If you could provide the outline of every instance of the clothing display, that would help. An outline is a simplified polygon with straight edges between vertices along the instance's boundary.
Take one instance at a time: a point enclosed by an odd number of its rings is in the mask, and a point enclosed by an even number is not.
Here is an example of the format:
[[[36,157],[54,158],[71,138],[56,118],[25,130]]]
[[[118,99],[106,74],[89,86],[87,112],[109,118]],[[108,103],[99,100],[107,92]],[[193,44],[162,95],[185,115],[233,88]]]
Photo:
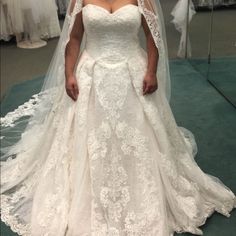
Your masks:
[[[228,6],[236,4],[236,0],[213,0],[215,1],[211,0],[193,0],[194,3],[196,7],[212,7],[213,2],[214,4],[214,6]]]
[[[3,0],[1,3],[1,8],[4,13],[1,17],[4,21],[3,22],[4,28],[11,29],[0,34],[6,35],[6,33],[10,34],[4,37],[7,39],[14,34],[16,37],[18,47],[29,48],[35,48],[40,47],[46,45],[46,42],[41,39],[46,39],[59,36],[61,31],[57,14],[57,7],[54,0],[44,0],[40,1],[34,0],[20,0],[22,1],[14,0]]]
[[[14,231],[24,236],[173,236],[175,232],[188,232],[202,236],[200,227],[215,210],[227,217],[236,205],[236,196],[221,180],[202,171],[195,160],[197,147],[193,134],[188,130],[177,125],[169,104],[170,96],[169,68],[164,25],[160,3],[154,0],[138,0],[136,5],[132,3],[121,6],[112,12],[102,6],[89,3],[84,5],[82,0],[71,0],[60,39],[41,92],[29,101],[1,119],[3,129],[1,140],[5,145],[2,149],[1,174],[1,219]],[[78,101],[73,101],[67,94],[65,88],[65,48],[70,39],[71,31],[81,26],[77,20],[80,15],[83,21],[84,33],[77,64],[74,72],[79,86]],[[142,19],[146,21],[155,45],[159,52],[157,75],[159,86],[157,91],[143,96],[143,80],[147,72],[148,58],[147,51],[140,44],[139,33],[142,27]],[[18,141],[12,143],[11,137],[15,137],[25,120],[29,123],[21,133]]]

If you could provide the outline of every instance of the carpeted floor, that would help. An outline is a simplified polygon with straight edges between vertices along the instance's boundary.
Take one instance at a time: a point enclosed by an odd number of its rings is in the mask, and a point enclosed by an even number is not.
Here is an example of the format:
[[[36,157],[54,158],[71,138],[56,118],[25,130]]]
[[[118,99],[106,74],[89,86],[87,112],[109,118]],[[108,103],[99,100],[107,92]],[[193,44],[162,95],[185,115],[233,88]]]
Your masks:
[[[222,58],[215,58],[211,59],[211,62],[209,66],[208,65],[207,59],[198,59],[194,58],[189,60],[191,65],[210,82],[217,90],[222,95],[236,108],[236,66],[235,68],[236,62],[236,57],[224,57]]]
[[[236,111],[206,80],[202,74],[206,71],[200,60],[195,61],[175,60],[171,60],[170,66],[171,70],[172,86],[172,93],[171,106],[177,122],[181,126],[183,126],[191,130],[195,135],[199,150],[196,160],[202,170],[207,173],[217,177],[236,193],[236,121]],[[20,104],[30,98],[31,95],[37,92],[42,82],[42,78],[38,78],[15,86],[9,91],[2,104],[2,115],[18,106]],[[217,213],[213,214],[202,228],[205,236],[235,236],[236,228],[236,210],[233,210],[230,219]],[[1,236],[9,236],[16,235],[11,232],[8,227],[1,223]],[[177,234],[179,235],[190,235],[192,234]],[[220,74],[223,75],[223,69]]]

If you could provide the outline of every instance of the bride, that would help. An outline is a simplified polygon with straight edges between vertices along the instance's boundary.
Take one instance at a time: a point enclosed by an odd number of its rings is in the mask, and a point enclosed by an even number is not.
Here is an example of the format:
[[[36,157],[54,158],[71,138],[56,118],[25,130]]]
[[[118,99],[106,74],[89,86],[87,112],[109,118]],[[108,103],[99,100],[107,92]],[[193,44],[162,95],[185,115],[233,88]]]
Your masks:
[[[187,232],[202,235],[200,227],[215,210],[229,218],[230,212],[236,205],[235,194],[217,178],[203,172],[194,160],[197,150],[194,138],[190,131],[177,126],[169,105],[170,93],[169,72],[165,33],[160,3],[154,0],[125,0],[109,2],[104,0],[71,0],[60,39],[41,92],[24,104],[2,118],[1,207],[1,219],[20,235],[29,236],[112,236],[124,235],[135,236],[169,236],[177,232]],[[142,47],[139,38],[140,28],[146,37],[146,47]]]

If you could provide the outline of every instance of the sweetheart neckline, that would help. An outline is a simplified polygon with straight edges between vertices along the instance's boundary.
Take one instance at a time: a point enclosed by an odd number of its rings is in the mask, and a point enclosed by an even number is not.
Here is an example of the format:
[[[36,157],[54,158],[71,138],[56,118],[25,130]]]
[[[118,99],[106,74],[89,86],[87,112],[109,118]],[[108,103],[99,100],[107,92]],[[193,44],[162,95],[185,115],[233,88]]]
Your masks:
[[[138,7],[139,6],[131,3],[127,4],[126,4],[118,8],[118,9],[113,12],[111,12],[105,8],[95,4],[88,3],[88,5],[87,3],[84,7],[83,5],[83,9],[89,6],[93,6],[103,10],[108,14],[111,15],[113,15],[124,8],[130,6]]]

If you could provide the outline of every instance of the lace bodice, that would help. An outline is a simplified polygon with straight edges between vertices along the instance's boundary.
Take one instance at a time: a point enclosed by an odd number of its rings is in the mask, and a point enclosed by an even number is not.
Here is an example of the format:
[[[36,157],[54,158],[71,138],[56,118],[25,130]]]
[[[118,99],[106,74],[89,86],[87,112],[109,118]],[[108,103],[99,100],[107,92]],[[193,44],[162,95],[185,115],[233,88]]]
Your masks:
[[[115,12],[111,13],[106,9],[102,7],[92,4],[88,4],[83,7],[83,20],[86,37],[86,49],[88,53],[94,57],[105,57],[111,55],[113,59],[117,55],[118,57],[123,56],[132,55],[132,53],[136,52],[138,48],[140,48],[138,33],[141,25],[141,14],[139,10],[139,7],[133,4],[128,4],[119,8]]]

